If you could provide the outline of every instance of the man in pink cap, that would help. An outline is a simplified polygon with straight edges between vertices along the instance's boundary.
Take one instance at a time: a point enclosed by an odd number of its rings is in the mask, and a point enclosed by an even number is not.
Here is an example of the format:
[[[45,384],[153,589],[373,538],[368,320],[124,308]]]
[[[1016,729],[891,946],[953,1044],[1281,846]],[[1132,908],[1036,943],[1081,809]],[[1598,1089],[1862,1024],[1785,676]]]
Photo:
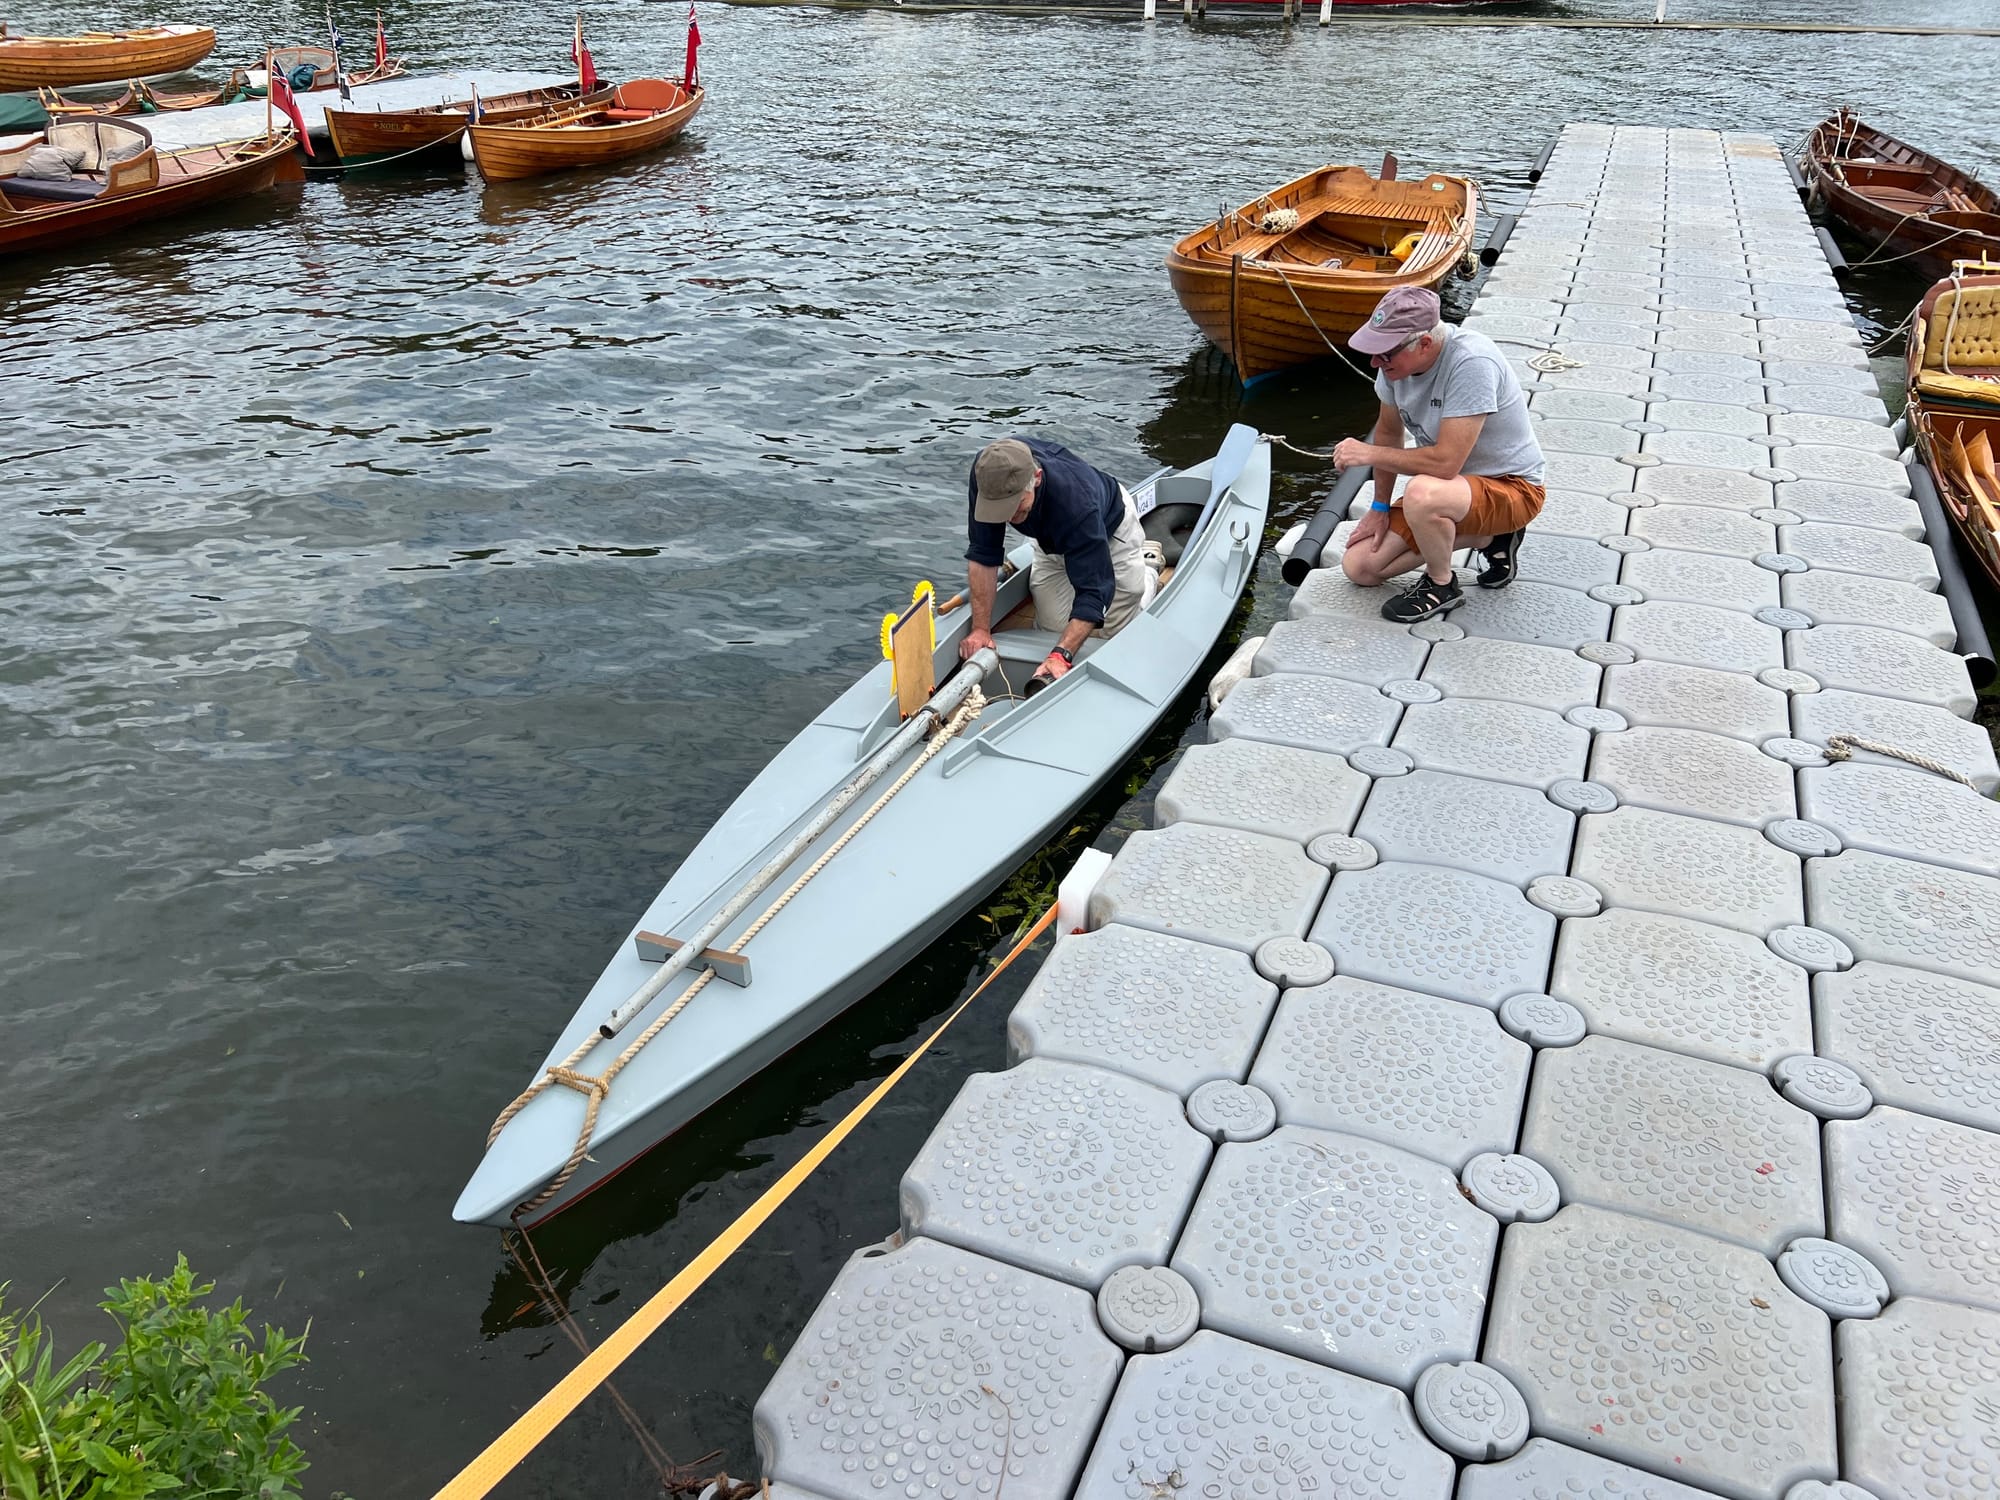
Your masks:
[[[1369,441],[1345,439],[1333,451],[1339,468],[1371,465],[1375,488],[1369,511],[1355,526],[1342,559],[1343,572],[1357,584],[1374,587],[1422,563],[1416,583],[1383,604],[1383,618],[1408,624],[1451,609],[1465,601],[1452,567],[1452,553],[1463,546],[1478,549],[1485,563],[1475,580],[1481,588],[1502,588],[1512,581],[1524,529],[1543,507],[1543,460],[1517,377],[1498,347],[1480,332],[1443,324],[1439,297],[1427,289],[1406,286],[1386,293],[1367,323],[1350,338],[1349,347],[1371,357],[1380,411]],[[1410,476],[1399,504],[1394,493],[1398,476]]]

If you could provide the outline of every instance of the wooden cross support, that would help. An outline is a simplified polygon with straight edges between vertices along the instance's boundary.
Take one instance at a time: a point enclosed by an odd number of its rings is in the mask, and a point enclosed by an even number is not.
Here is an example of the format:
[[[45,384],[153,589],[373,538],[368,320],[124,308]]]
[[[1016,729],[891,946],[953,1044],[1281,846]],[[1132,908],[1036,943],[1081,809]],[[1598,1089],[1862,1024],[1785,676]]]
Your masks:
[[[711,947],[703,950],[693,963],[713,971],[718,978],[739,987],[748,987],[751,982],[751,970],[747,956]],[[684,946],[681,939],[640,930],[634,939],[637,956],[643,962],[660,963]]]

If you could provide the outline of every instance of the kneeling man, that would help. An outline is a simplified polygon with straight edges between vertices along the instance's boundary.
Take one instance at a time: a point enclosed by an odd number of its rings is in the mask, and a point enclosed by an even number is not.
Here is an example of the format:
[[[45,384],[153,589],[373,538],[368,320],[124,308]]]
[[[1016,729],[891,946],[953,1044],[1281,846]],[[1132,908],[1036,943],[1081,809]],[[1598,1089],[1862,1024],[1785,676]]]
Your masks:
[[[1084,640],[1093,634],[1114,635],[1148,603],[1156,587],[1156,574],[1146,565],[1144,533],[1132,497],[1118,480],[1081,460],[1060,444],[1034,437],[1011,437],[988,444],[976,457],[969,480],[968,568],[971,626],[961,644],[962,658],[995,644],[990,630],[1008,524],[1031,540],[1034,550],[1029,582],[1039,628],[1059,634],[1058,642],[1036,672],[1031,688],[1066,674]]]
[[[1474,330],[1445,326],[1436,293],[1410,286],[1390,291],[1348,346],[1371,356],[1380,411],[1369,442],[1345,439],[1333,451],[1339,468],[1372,465],[1375,483],[1370,509],[1353,530],[1342,559],[1343,572],[1357,584],[1374,587],[1422,562],[1417,582],[1382,605],[1383,618],[1407,624],[1453,608],[1465,601],[1450,562],[1456,548],[1475,547],[1485,560],[1477,586],[1498,589],[1512,581],[1524,529],[1543,507],[1543,460],[1518,379],[1495,343]],[[1392,499],[1399,475],[1412,476],[1399,504]]]

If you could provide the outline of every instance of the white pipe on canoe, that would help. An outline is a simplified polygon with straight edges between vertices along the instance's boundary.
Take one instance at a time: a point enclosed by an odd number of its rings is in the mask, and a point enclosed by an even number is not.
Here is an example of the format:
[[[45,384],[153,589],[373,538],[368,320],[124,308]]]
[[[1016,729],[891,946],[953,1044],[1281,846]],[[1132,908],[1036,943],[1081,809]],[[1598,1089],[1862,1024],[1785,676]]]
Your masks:
[[[916,714],[848,781],[822,811],[723,905],[703,927],[666,958],[660,970],[615,1010],[597,1029],[606,1040],[614,1037],[702,954],[762,891],[766,890],[816,842],[857,798],[921,739],[929,726],[943,723],[998,664],[997,651],[989,647],[976,652]]]

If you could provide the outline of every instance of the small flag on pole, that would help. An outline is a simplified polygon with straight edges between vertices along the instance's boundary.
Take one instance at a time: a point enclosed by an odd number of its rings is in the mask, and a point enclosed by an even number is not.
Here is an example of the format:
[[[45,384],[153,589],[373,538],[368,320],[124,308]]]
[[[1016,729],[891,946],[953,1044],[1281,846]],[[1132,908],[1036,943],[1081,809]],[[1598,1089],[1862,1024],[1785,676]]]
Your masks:
[[[342,38],[328,3],[325,13],[331,51],[333,55],[335,79],[340,94],[343,100],[351,102],[351,94],[348,77],[342,68],[340,55],[342,44]]]
[[[288,117],[296,130],[300,146],[309,158],[315,156],[311,140],[291,86],[281,70],[272,67],[268,77],[268,98],[271,104]]]
[[[687,90],[698,86],[699,79],[697,63],[697,54],[701,39],[693,0],[690,0],[688,19],[687,40],[683,85]]]
[[[597,87],[597,76],[591,55],[584,41],[580,10],[576,15],[572,54],[572,59],[578,67],[580,92],[588,94]]]
[[[375,46],[375,67],[378,73],[386,68],[389,60],[387,43],[381,13],[378,9],[376,17]]]
[[[471,86],[471,95],[468,116],[468,124],[476,124],[481,121],[483,112],[479,97],[476,81]]]

